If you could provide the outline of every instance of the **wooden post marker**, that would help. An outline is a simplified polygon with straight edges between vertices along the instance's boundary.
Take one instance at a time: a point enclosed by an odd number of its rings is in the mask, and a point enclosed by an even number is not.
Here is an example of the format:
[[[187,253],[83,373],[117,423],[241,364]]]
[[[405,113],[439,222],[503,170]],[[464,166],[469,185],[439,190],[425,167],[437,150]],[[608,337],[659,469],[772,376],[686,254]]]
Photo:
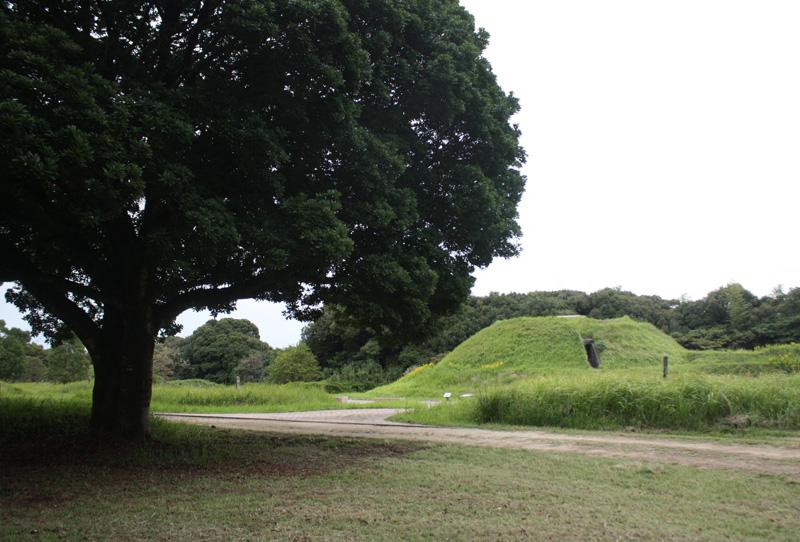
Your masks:
[[[236,386],[237,392],[240,388],[240,376],[237,375],[236,378]]]
[[[665,380],[668,376],[669,370],[669,356],[665,354],[663,358],[663,377]]]

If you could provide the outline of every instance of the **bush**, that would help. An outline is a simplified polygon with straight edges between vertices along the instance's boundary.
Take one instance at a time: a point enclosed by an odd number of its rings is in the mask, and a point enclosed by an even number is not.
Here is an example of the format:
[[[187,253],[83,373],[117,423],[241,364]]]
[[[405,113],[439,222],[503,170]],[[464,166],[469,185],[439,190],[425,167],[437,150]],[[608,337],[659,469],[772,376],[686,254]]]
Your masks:
[[[295,347],[291,347],[279,352],[267,369],[268,380],[273,383],[280,384],[291,382],[307,382],[319,380],[322,378],[321,370],[317,359],[306,344],[302,343]]]
[[[759,355],[767,358],[774,367],[789,374],[794,373],[800,373],[800,343],[792,343],[783,345],[772,345],[762,348],[755,349],[755,352]]]

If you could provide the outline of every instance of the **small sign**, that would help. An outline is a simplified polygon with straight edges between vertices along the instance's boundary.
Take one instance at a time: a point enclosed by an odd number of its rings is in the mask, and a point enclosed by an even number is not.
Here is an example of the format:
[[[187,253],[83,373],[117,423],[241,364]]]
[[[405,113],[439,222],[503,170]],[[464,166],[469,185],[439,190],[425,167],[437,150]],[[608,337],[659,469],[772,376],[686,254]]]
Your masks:
[[[444,399],[448,400],[452,397],[452,393],[450,392],[445,392],[443,395]]]

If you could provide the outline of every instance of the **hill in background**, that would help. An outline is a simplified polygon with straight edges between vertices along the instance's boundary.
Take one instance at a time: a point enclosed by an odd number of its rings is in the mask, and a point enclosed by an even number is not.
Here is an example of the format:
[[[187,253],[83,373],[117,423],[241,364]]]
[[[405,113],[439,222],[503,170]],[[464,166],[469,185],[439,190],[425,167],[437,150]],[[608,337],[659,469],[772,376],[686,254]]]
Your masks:
[[[585,338],[593,340],[601,360],[600,371],[660,364],[663,355],[668,354],[675,361],[685,361],[685,350],[676,341],[649,323],[638,322],[626,317],[607,320],[600,320],[584,317],[563,318],[557,317],[522,317],[496,322],[467,339],[435,365],[425,365],[414,369],[394,383],[374,389],[371,394],[410,396],[438,395],[445,391],[459,392],[473,392],[484,386],[511,383],[528,377],[566,371],[592,372],[584,345]]]

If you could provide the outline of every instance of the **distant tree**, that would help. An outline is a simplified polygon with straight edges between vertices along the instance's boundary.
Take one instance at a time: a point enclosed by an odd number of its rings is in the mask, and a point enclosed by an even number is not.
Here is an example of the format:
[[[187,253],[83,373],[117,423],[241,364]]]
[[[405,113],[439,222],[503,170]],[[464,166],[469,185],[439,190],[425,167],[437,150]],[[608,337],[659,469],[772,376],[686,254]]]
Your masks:
[[[257,351],[259,352],[253,352],[247,355],[239,361],[234,370],[234,374],[239,377],[241,382],[245,383],[250,382],[259,382],[263,380],[265,375],[265,369],[272,352]]]
[[[106,3],[80,0],[57,4],[11,1],[0,4],[0,150],[4,193],[0,201],[0,280],[19,283],[6,297],[24,311],[35,332],[51,333],[60,320],[78,335],[90,353],[96,370],[92,425],[136,438],[145,432],[149,413],[155,336],[187,308],[207,308],[216,313],[230,311],[237,299],[254,298],[284,302],[295,317],[310,318],[321,302],[336,303],[387,343],[425,334],[434,315],[452,310],[469,294],[472,270],[518,252],[517,208],[524,185],[519,131],[508,120],[518,111],[517,99],[502,92],[483,53],[489,39],[456,0],[230,0]]]
[[[303,343],[309,347],[323,368],[338,368],[350,362],[354,356],[366,343],[374,338],[375,334],[366,328],[350,322],[345,318],[343,309],[334,305],[328,305],[318,319],[303,328],[301,335]]]
[[[281,384],[292,382],[306,382],[320,380],[322,377],[321,369],[315,357],[307,345],[301,343],[297,346],[287,348],[278,352],[273,360],[268,367],[267,372],[269,381],[274,383]]]
[[[689,348],[751,348],[761,343],[756,328],[756,316],[759,312],[759,299],[739,284],[730,284],[711,292],[703,299],[683,303],[677,308],[679,327],[673,334],[680,343]]]
[[[166,380],[172,379],[180,369],[181,360],[179,352],[183,339],[175,336],[170,336],[156,342],[153,357],[153,375],[161,379]]]
[[[64,342],[50,350],[47,356],[47,380],[52,382],[65,383],[82,380],[87,380],[90,375],[90,371],[91,367],[90,360],[82,344],[76,339],[72,339]]]
[[[788,293],[779,288],[761,300],[754,312],[753,321],[754,321],[753,330],[757,337],[757,341],[759,345],[779,343],[800,342],[800,288],[789,289]]]
[[[271,348],[260,340],[258,329],[253,323],[245,319],[224,318],[219,320],[210,320],[198,328],[180,344],[179,351],[180,358],[184,363],[181,378],[198,378],[220,383],[235,383],[236,369],[241,361],[252,354],[267,355]]]
[[[25,342],[23,342],[18,334],[14,332],[14,328],[10,329],[6,327],[5,321],[0,320],[0,380],[14,381],[21,377],[25,369]]]
[[[46,381],[48,372],[47,363],[47,357],[48,351],[36,344],[29,344],[25,354],[25,367],[20,379],[21,381],[32,382]]]
[[[605,288],[589,294],[579,303],[577,312],[594,318],[604,319],[628,316],[635,319],[649,322],[668,333],[676,327],[676,320],[673,314],[673,310],[678,304],[679,300],[666,300],[656,296],[643,296],[616,288]]]
[[[741,332],[747,332],[752,326],[752,322],[755,306],[757,299],[739,284],[733,284],[726,287],[728,317],[731,328],[736,331]]]

